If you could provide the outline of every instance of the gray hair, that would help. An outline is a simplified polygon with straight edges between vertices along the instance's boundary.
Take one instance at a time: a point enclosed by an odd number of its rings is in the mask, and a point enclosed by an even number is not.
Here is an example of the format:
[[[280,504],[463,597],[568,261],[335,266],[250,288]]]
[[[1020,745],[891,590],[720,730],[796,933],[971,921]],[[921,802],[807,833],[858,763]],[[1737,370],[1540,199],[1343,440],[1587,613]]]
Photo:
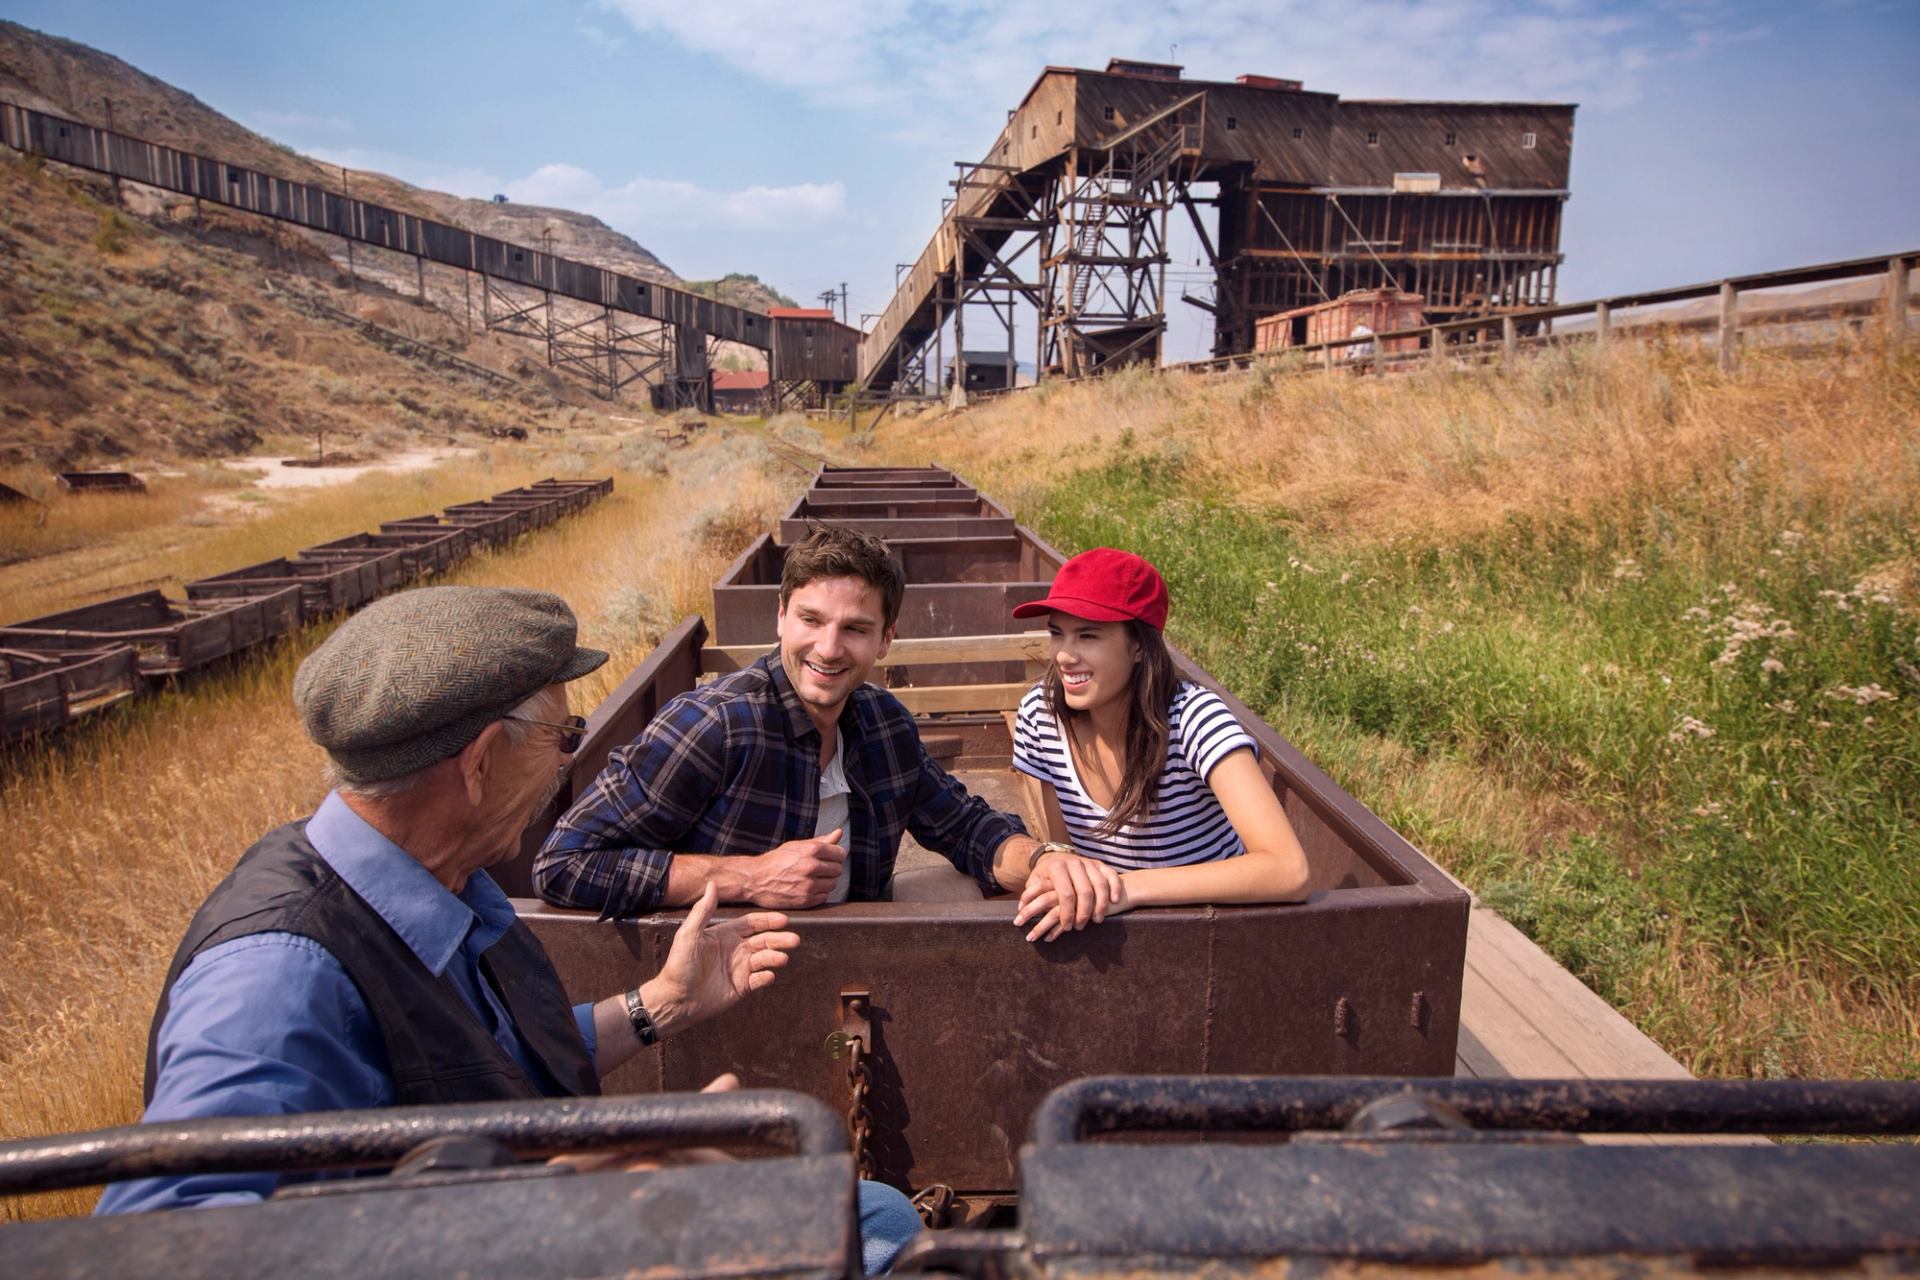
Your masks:
[[[369,782],[357,782],[347,779],[333,760],[327,759],[323,774],[327,788],[367,799],[389,799],[408,794],[424,783],[440,762],[401,776]],[[558,722],[566,713],[563,693],[556,698],[552,685],[538,691],[512,708],[499,721],[508,741],[516,746],[523,744],[536,726],[516,717],[553,722]]]

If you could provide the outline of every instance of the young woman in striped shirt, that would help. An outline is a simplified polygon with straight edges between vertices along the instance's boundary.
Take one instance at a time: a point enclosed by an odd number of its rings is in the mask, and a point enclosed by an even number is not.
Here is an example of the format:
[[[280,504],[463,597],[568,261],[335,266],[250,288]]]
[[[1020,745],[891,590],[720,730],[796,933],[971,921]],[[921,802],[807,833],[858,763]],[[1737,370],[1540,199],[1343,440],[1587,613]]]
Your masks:
[[[1014,923],[1029,927],[1029,941],[1048,941],[1137,906],[1297,901],[1305,897],[1309,873],[1303,850],[1257,760],[1257,744],[1216,693],[1178,678],[1161,634],[1169,605],[1165,581],[1148,561],[1126,552],[1101,547],[1074,557],[1061,568],[1046,598],[1016,607],[1015,618],[1047,616],[1053,659],[1043,680],[1024,697],[1016,718],[1013,765],[1037,786],[1048,841],[1034,858]]]

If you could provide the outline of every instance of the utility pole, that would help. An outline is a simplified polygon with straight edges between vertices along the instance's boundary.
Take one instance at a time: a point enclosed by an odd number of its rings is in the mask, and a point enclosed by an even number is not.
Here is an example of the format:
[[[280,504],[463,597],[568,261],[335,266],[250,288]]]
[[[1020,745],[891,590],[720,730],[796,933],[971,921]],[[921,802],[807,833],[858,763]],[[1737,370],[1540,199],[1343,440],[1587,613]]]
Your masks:
[[[848,287],[847,282],[841,282],[837,289],[831,287],[817,296],[826,304],[828,310],[833,310],[837,298],[839,305],[840,321],[843,325],[847,323]]]
[[[357,292],[357,277],[355,272],[353,248],[355,225],[351,209],[351,201],[348,183],[348,172],[345,166],[341,166],[343,211],[348,225],[348,233],[345,237],[350,280],[350,292]]]
[[[121,207],[121,184],[117,169],[110,156],[108,165],[110,172],[114,206],[116,210]],[[103,98],[109,134],[116,132],[112,103],[110,98]]]

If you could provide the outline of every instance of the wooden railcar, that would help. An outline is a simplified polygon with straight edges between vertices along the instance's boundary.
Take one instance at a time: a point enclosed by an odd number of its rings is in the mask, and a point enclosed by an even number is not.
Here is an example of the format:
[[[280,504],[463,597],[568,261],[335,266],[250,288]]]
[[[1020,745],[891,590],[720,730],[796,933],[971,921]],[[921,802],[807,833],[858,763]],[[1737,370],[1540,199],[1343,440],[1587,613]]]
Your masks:
[[[188,600],[197,603],[258,598],[294,588],[298,593],[304,620],[312,620],[355,609],[381,594],[380,566],[363,560],[295,558],[280,558],[185,583]]]
[[[126,645],[136,649],[138,669],[145,676],[179,675],[291,631],[303,623],[299,586],[288,586],[264,595],[243,599],[177,602],[155,589],[0,627],[0,647],[43,653],[67,653]]]
[[[54,731],[82,717],[136,695],[143,687],[135,650],[126,644],[102,649],[47,653],[0,647],[0,742],[10,742],[30,736]]]
[[[56,473],[56,477],[62,489],[72,492],[129,494],[142,494],[149,491],[145,482],[139,475],[122,471],[93,470],[89,471],[72,471]]]
[[[371,559],[389,555],[397,556],[408,582],[443,572],[466,558],[472,543],[472,534],[465,530],[432,531],[428,530],[384,530],[378,533],[361,533],[303,549],[301,556],[313,558],[331,558],[342,552]]]

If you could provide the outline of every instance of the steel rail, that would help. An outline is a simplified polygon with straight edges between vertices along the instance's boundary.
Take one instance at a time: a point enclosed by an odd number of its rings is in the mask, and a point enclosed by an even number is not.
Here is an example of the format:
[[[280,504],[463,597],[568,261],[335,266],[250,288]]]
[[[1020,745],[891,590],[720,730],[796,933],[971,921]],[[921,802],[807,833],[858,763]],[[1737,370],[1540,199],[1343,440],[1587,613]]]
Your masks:
[[[1920,1133],[1920,1083],[1877,1081],[1513,1080],[1210,1076],[1108,1076],[1084,1078],[1052,1091],[1033,1115],[1030,1142],[1037,1147],[1070,1145],[1094,1134],[1159,1131],[1263,1131],[1283,1133],[1344,1128],[1369,1104],[1393,1097],[1423,1098],[1451,1109],[1477,1129],[1588,1133],[1889,1135]]]
[[[392,1165],[421,1144],[435,1138],[460,1137],[495,1142],[521,1156],[545,1156],[651,1142],[696,1146],[741,1142],[787,1149],[802,1157],[846,1152],[847,1138],[838,1118],[820,1101],[794,1091],[761,1089],[719,1094],[642,1095],[401,1107],[282,1116],[164,1122],[0,1143],[0,1194],[47,1191],[136,1178],[216,1173],[360,1168]]]

